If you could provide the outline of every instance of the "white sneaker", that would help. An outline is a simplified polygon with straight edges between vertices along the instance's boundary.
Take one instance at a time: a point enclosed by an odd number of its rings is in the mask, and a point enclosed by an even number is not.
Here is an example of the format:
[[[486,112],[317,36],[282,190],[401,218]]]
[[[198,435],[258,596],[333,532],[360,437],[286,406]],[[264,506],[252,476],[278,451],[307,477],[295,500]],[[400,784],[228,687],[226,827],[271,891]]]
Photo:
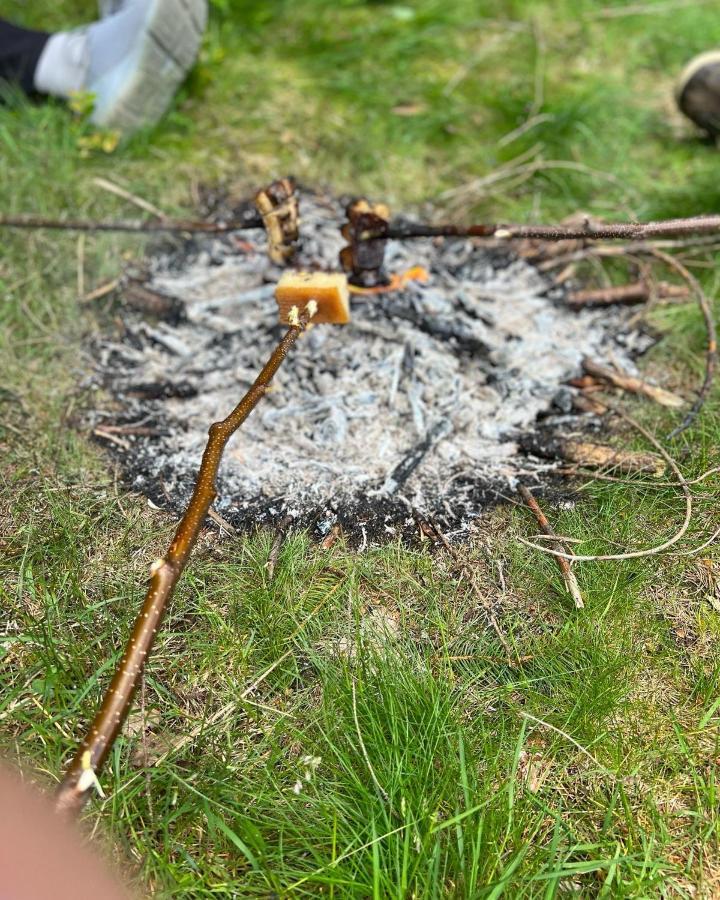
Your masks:
[[[84,89],[96,95],[92,121],[99,125],[128,133],[157,122],[169,106],[175,93],[195,61],[207,20],[207,0],[112,0],[105,0],[104,9],[112,14],[87,30],[88,50],[88,65]]]

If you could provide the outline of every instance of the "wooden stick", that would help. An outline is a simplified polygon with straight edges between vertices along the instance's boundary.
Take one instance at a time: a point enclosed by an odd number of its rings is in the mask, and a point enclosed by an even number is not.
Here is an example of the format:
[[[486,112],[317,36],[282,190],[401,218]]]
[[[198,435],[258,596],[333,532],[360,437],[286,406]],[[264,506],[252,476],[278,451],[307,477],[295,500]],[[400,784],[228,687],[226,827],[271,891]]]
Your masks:
[[[574,309],[580,309],[590,307],[604,307],[612,305],[624,305],[639,304],[649,301],[652,292],[650,287],[644,280],[628,284],[597,289],[580,290],[570,293],[566,299],[567,305]],[[688,298],[688,291],[684,287],[666,282],[659,282],[655,292],[658,297],[669,298]]]
[[[192,497],[182,518],[167,552],[151,566],[149,587],[143,606],[136,620],[127,646],[107,692],[85,738],[80,745],[61,782],[56,798],[56,811],[69,816],[77,816],[97,783],[97,776],[125,720],[168,602],[185,567],[216,493],[215,481],[223,452],[228,440],[243,423],[265,393],[271,380],[284,360],[289,350],[306,327],[315,310],[311,302],[295,324],[290,327],[273,352],[252,386],[228,417],[211,425]]]
[[[641,379],[620,371],[616,371],[586,357],[582,362],[584,371],[595,378],[599,378],[625,391],[642,395],[665,407],[677,409],[685,405],[683,398],[662,388],[652,385]]]
[[[214,222],[171,220],[147,221],[119,221],[79,219],[56,219],[33,215],[0,215],[0,227],[23,229],[41,229],[87,231],[109,231],[143,233],[169,232],[174,233],[196,233],[219,234],[235,232],[239,230],[260,229],[264,227],[259,215],[253,216],[242,222]]]
[[[559,547],[569,554],[572,553],[554,531],[535,498],[526,486],[520,485],[518,491],[529,509],[531,510],[544,534],[554,539]],[[556,557],[568,592],[572,598],[577,609],[584,609],[584,601],[575,574],[572,570],[570,561],[563,557]]]
[[[655,453],[644,451],[628,451],[605,445],[568,439],[559,441],[553,448],[560,457],[581,466],[592,468],[613,468],[626,472],[647,472],[659,477],[663,475],[666,467],[663,459]]]
[[[720,233],[720,215],[706,215],[695,217],[636,223],[616,223],[608,224],[596,223],[587,217],[581,226],[502,224],[498,223],[464,226],[451,224],[428,225],[421,223],[393,223],[384,237],[394,239],[406,239],[444,236],[471,237],[494,237],[498,239],[514,240],[531,238],[552,241],[573,239],[646,241],[660,238]],[[373,234],[358,236],[365,240],[375,239]]]

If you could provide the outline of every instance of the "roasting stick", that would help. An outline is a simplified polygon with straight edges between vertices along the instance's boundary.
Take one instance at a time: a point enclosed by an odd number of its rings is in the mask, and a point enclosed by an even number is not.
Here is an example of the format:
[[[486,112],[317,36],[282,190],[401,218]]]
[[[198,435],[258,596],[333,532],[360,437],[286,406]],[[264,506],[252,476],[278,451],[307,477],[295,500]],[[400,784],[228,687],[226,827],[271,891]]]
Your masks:
[[[490,223],[465,226],[452,223],[434,225],[430,224],[409,222],[392,222],[382,236],[386,239],[407,239],[437,237],[480,237],[510,240],[521,239],[536,239],[554,241],[573,239],[646,241],[661,238],[713,234],[720,233],[720,215],[704,215],[695,217],[640,223],[599,223],[587,219],[581,226],[530,224],[526,225]],[[378,236],[370,230],[357,236],[359,240],[376,240]]]
[[[243,230],[252,230],[263,229],[263,224],[259,216],[253,215],[242,221],[216,222],[166,219],[145,221],[111,220],[97,220],[76,218],[56,219],[34,215],[0,215],[0,228],[23,229],[42,229],[70,231],[149,233],[184,233],[225,234]]]
[[[282,292],[278,299],[281,317],[290,326],[250,389],[227,418],[211,425],[192,497],[166,554],[151,566],[149,588],[122,658],[98,712],[67,770],[56,795],[56,811],[70,817],[77,816],[94,790],[99,788],[97,775],[123,725],[166,608],[196,542],[202,525],[217,494],[215,482],[223,452],[229,439],[247,418],[265,393],[270,382],[293,345],[313,319],[333,322],[346,320],[347,304],[347,285],[343,275],[330,287],[326,280],[317,291],[318,301],[313,296],[313,278],[298,276],[295,282],[285,279]],[[282,306],[293,294],[305,305],[301,313],[298,306]]]

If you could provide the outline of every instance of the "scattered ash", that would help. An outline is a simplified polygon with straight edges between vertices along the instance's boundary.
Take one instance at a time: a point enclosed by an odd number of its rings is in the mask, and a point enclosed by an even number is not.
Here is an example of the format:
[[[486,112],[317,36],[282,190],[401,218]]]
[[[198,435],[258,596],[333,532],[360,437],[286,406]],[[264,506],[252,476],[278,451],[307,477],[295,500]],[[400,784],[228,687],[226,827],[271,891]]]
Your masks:
[[[399,292],[353,298],[353,323],[346,327],[317,325],[299,340],[262,403],[230,443],[220,472],[216,511],[238,528],[277,524],[288,517],[322,537],[338,523],[355,544],[417,534],[413,510],[434,518],[447,534],[460,535],[492,500],[512,490],[519,476],[544,476],[554,463],[522,454],[519,441],[550,415],[567,428],[580,420],[572,414],[572,390],[563,384],[578,373],[584,355],[634,370],[631,357],[646,347],[643,336],[623,330],[624,311],[570,311],[563,302],[563,293],[531,266],[509,254],[482,250],[465,239],[389,243],[386,270],[396,274],[421,265],[431,274],[427,283],[411,282]],[[111,421],[126,423],[110,446],[119,455],[128,483],[160,505],[181,511],[189,499],[210,423],[227,415],[252,382],[284,329],[279,325],[272,291],[281,271],[266,258],[264,232],[243,232],[242,239],[205,237],[163,247],[147,263],[149,277],[142,289],[166,298],[167,316],[138,312],[137,290],[127,290],[120,337],[99,339],[94,349],[101,384],[116,398],[120,411]],[[343,205],[305,192],[300,197],[302,243],[296,264],[309,269],[337,270]],[[108,413],[96,413],[93,426],[108,426]]]

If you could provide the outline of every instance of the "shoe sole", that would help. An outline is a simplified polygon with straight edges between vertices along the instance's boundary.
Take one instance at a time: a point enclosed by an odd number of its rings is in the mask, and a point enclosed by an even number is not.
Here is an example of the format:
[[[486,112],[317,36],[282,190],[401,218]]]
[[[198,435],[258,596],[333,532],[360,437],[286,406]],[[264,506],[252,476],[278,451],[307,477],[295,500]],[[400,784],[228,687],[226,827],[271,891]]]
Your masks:
[[[692,79],[700,70],[706,66],[716,64],[720,64],[720,50],[712,50],[700,54],[689,61],[680,74],[676,82],[675,91],[675,98],[679,105],[683,94],[687,86]]]
[[[100,126],[119,130],[126,134],[151,125],[159,120],[168,108],[177,90],[195,61],[207,20],[207,0],[150,0],[142,30],[134,50],[116,66],[87,88],[97,96],[92,121]]]

